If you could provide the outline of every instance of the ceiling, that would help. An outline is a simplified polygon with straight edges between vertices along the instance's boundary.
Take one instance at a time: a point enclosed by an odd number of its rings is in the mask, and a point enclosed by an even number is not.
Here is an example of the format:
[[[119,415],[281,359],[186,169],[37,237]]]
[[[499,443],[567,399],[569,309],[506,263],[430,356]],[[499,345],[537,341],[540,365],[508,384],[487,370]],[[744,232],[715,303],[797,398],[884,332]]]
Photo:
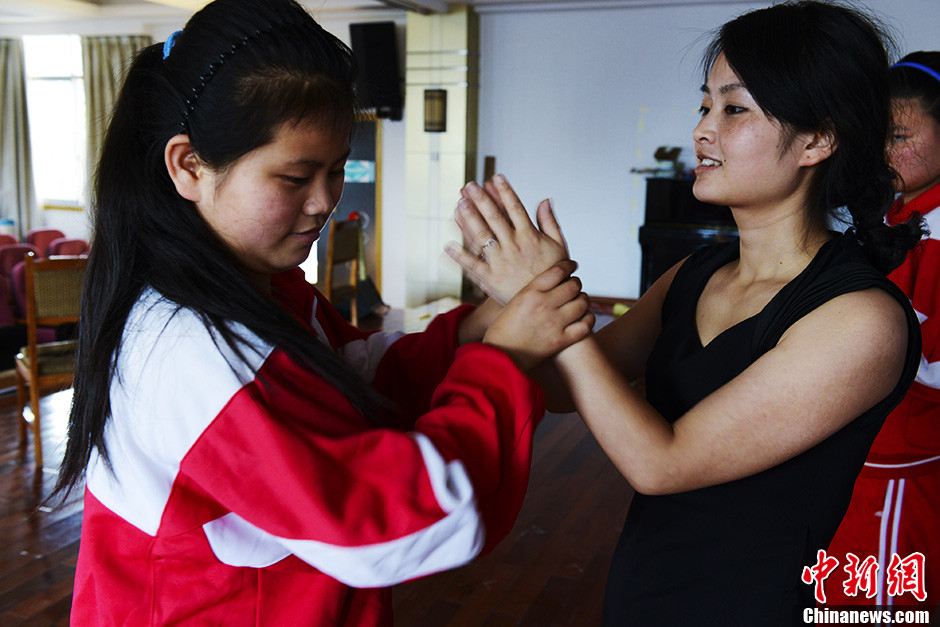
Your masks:
[[[208,0],[0,0],[0,23],[19,23],[84,19],[131,18],[170,18],[178,16],[188,16],[206,4]],[[320,13],[327,11],[378,11],[392,9],[407,9],[424,13],[445,12],[449,5],[471,5],[480,10],[497,10],[512,7],[560,7],[644,5],[649,4],[654,0],[540,0],[299,0],[307,7]],[[673,4],[690,3],[689,0],[656,0],[658,4]]]

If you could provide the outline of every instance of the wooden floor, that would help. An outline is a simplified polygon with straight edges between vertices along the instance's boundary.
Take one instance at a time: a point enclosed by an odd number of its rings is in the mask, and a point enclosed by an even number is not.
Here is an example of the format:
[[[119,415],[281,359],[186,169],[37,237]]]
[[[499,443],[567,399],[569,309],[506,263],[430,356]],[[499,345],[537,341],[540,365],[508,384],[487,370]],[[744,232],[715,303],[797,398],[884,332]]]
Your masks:
[[[394,592],[396,625],[409,627],[588,626],[599,625],[599,608],[610,557],[632,493],[576,415],[548,415],[537,431],[530,487],[520,517],[509,537],[490,554],[465,567],[399,586]],[[55,467],[61,458],[70,392],[60,392],[43,399],[43,440],[46,469],[35,471],[32,451],[17,444],[15,405],[9,398],[0,399],[0,626],[67,626],[81,523],[81,502],[77,497],[56,510],[41,506],[55,479]]]
[[[65,427],[71,392],[65,391],[44,397],[42,403],[44,457],[47,468],[35,469],[31,441],[28,449],[18,444],[15,400],[8,396],[0,400],[0,625],[12,627],[18,625],[40,626],[69,624],[68,617],[81,525],[81,490],[62,507],[53,509],[43,505],[55,481],[55,468],[63,453]]]
[[[465,567],[397,587],[395,591],[396,625],[440,627],[497,627],[520,625],[535,627],[590,626],[600,625],[600,609],[610,559],[633,493],[576,414],[547,415],[537,430],[530,486],[522,509],[511,534],[491,553]]]

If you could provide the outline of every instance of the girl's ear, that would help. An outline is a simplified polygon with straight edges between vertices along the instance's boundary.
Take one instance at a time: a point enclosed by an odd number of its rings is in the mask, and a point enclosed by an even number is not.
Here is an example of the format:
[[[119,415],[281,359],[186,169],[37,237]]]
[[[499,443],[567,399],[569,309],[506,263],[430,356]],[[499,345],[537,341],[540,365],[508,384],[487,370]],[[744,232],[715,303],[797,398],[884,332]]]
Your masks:
[[[805,143],[803,153],[800,162],[800,166],[811,166],[821,162],[832,155],[838,147],[838,143],[834,133],[830,130],[820,130],[810,136],[809,140]]]
[[[200,181],[206,171],[197,158],[187,135],[178,134],[172,137],[167,143],[165,150],[165,163],[170,177],[178,193],[184,198],[193,202],[198,202],[202,200],[202,188]]]

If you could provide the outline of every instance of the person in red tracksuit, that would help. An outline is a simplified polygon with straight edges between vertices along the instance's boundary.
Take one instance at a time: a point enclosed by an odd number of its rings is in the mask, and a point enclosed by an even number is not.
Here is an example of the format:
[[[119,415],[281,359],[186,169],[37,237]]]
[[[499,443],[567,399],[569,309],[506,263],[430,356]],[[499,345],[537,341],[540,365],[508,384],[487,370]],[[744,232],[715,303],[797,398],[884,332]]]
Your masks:
[[[940,51],[910,53],[891,68],[893,128],[889,151],[890,160],[899,175],[900,193],[887,218],[890,223],[902,223],[917,213],[926,220],[931,235],[910,252],[903,264],[888,276],[907,294],[921,321],[922,359],[916,380],[899,406],[890,414],[873,445],[854,490],[850,507],[830,546],[830,554],[844,562],[847,552],[862,560],[872,555],[878,564],[877,583],[863,590],[845,589],[846,572],[833,573],[826,582],[827,603],[831,605],[863,605],[940,607]],[[902,560],[919,553],[923,555],[922,589],[912,586],[901,594],[889,587],[893,554]]]
[[[542,251],[503,277],[510,297],[445,313],[419,334],[366,333],[348,324],[299,269],[341,197],[354,117],[354,61],[348,47],[321,28],[294,0],[216,0],[192,17],[180,33],[141,52],[130,69],[110,123],[95,181],[94,232],[84,291],[73,404],[57,492],[65,495],[85,479],[84,513],[71,614],[72,625],[389,625],[392,621],[390,585],[461,565],[495,545],[511,529],[526,490],[534,430],[544,413],[543,393],[525,371],[589,333],[594,321],[553,219],[530,232]],[[481,262],[500,245],[495,239],[480,244]]]

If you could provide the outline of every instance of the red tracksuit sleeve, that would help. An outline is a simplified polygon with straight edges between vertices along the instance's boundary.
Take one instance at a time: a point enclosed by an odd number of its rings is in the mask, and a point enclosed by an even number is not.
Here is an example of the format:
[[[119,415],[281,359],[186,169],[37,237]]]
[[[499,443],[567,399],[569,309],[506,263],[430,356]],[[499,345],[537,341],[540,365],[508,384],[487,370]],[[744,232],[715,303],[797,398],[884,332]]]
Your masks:
[[[376,389],[398,407],[402,426],[410,428],[417,416],[427,411],[436,388],[453,362],[458,345],[458,331],[461,323],[473,310],[472,306],[460,306],[449,312],[436,316],[423,332],[406,334],[363,331],[349,324],[321,294],[314,289],[315,319],[330,343],[363,377],[372,382]]]
[[[219,529],[207,528],[210,543],[221,560],[228,563],[244,553],[247,543],[268,562],[291,554],[349,585],[360,587],[384,586],[463,564],[479,553],[483,541],[491,547],[508,532],[521,504],[527,484],[532,434],[544,410],[539,389],[499,351],[479,344],[462,348],[435,394],[431,409],[416,421],[414,432],[368,428],[346,400],[324,383],[303,382],[309,403],[297,396],[297,375],[278,352],[270,357],[259,375],[265,386],[248,385],[237,393],[190,451],[180,470],[180,487],[206,493],[229,513],[234,531],[217,522]],[[292,411],[285,407],[286,401],[298,404]]]

